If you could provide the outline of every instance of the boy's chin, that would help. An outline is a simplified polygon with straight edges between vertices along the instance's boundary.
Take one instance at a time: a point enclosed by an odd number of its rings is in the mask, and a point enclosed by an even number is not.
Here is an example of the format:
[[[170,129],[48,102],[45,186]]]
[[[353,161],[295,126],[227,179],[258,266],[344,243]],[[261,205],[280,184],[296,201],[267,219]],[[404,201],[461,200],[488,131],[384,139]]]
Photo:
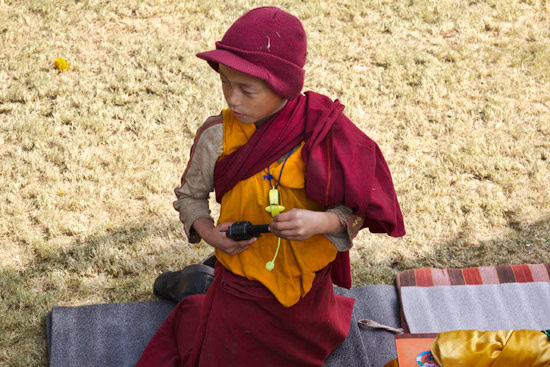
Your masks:
[[[253,118],[248,116],[235,116],[240,122],[248,124],[251,124],[256,122],[256,119]]]

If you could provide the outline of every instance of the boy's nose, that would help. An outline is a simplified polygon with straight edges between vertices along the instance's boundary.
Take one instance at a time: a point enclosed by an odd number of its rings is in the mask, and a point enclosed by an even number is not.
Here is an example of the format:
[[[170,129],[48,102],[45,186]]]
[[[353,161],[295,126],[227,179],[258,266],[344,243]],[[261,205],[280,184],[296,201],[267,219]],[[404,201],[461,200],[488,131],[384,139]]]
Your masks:
[[[227,102],[229,106],[238,106],[240,98],[238,89],[236,88],[232,88],[227,94]]]

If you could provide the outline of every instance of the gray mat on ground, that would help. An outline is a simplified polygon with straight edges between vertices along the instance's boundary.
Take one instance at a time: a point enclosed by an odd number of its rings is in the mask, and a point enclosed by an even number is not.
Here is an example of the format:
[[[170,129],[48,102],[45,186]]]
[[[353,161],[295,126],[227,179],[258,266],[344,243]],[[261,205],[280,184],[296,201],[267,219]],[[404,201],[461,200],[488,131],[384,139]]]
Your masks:
[[[75,307],[54,307],[50,316],[50,331],[48,336],[50,367],[73,366],[83,367],[92,366],[135,366],[144,348],[162,322],[174,307],[174,303],[162,302],[141,302],[137,303],[106,304]]]
[[[130,303],[82,306],[78,307],[54,307],[47,321],[48,344],[51,367],[71,367],[100,366],[107,367],[134,366],[149,340],[172,309],[175,304],[160,302]],[[335,292],[356,299],[349,336],[338,349],[331,354],[325,363],[325,367],[346,366],[367,366],[380,367],[396,356],[393,334],[387,331],[362,328],[358,327],[357,320],[366,318],[394,327],[399,327],[399,308],[396,290],[394,286],[374,285],[347,290],[336,287]]]
[[[400,327],[399,305],[396,288],[392,286],[380,285],[371,285],[348,290],[340,288],[335,288],[335,293],[356,299],[348,338],[344,341],[340,347],[333,352],[325,362],[325,367],[348,366],[363,366],[381,367],[390,360],[396,358],[395,341],[394,334],[388,331],[359,327],[358,320],[363,319],[370,319],[382,324],[396,328]]]
[[[414,333],[434,333],[459,329],[497,330],[502,329],[533,329],[538,330],[550,328],[550,315],[548,311],[550,303],[550,282],[535,282],[533,283],[514,283],[471,285],[437,286],[429,287],[401,287],[402,306],[410,331]]]

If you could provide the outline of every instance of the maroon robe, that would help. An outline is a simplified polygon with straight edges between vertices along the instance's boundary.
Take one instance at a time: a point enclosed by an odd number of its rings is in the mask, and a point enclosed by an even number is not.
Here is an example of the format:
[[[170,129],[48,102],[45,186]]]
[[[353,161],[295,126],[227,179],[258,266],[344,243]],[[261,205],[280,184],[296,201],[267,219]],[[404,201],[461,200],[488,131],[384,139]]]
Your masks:
[[[151,340],[138,363],[138,367],[153,366],[180,366],[193,367],[216,366],[321,366],[326,358],[345,338],[349,330],[354,300],[333,294],[332,281],[349,288],[351,284],[349,253],[338,254],[335,262],[317,273],[310,291],[296,305],[286,308],[260,283],[233,274],[218,263],[216,267],[215,278],[206,295],[189,296],[180,302]],[[306,167],[306,196],[325,205],[343,203],[365,218],[364,226],[375,232],[385,232],[393,236],[404,235],[404,227],[401,213],[393,187],[389,170],[377,145],[349,121],[342,113],[343,107],[338,101],[333,102],[327,97],[311,92],[290,102],[272,118],[261,126],[244,146],[215,165],[215,189],[218,202],[239,181],[250,177],[282,156],[299,143],[306,140],[302,152]]]
[[[334,295],[329,267],[317,272],[311,291],[294,306],[284,308],[261,283],[235,275],[218,263],[215,270],[215,278],[206,295],[194,295],[183,299],[166,319],[150,341],[136,366],[141,367],[237,367],[281,366],[290,367],[321,366],[330,353],[345,339],[349,331],[354,299]]]

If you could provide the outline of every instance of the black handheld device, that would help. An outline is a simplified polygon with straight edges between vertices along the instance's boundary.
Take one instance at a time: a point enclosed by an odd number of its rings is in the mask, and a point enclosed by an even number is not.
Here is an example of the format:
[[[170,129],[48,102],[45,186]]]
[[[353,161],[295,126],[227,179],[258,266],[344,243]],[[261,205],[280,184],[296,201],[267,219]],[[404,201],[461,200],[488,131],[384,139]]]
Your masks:
[[[235,241],[239,241],[248,240],[254,237],[259,237],[263,233],[269,233],[268,224],[260,225],[252,225],[251,222],[245,221],[233,223],[227,230],[223,230],[221,231],[226,232],[226,236],[230,238]]]

